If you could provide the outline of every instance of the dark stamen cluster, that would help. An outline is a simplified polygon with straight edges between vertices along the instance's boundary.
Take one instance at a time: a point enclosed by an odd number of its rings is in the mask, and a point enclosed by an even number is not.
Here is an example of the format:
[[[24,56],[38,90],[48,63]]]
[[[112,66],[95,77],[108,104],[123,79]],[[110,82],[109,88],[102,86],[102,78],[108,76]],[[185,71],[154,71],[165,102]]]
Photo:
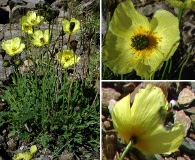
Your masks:
[[[70,22],[70,31],[72,32],[75,26],[75,22]]]
[[[148,47],[149,43],[149,40],[147,36],[143,35],[139,34],[141,35],[137,35],[135,36],[131,39],[132,41],[132,47],[136,49],[137,50],[142,50]]]

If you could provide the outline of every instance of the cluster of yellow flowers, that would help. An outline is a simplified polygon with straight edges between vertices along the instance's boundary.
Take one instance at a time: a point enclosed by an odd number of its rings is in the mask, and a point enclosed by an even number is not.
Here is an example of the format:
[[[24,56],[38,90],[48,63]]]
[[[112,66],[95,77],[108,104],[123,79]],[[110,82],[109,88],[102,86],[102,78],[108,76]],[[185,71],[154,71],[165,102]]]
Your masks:
[[[179,44],[180,38],[179,26],[179,22],[178,18],[171,13],[165,10],[158,10],[153,16],[152,20],[149,22],[147,18],[138,12],[134,7],[133,3],[129,0],[125,2],[121,2],[117,7],[111,20],[109,24],[109,28],[107,33],[103,47],[103,63],[112,70],[115,74],[126,74],[131,72],[135,70],[137,75],[144,79],[150,79],[158,69],[162,66],[163,62],[168,60],[172,56],[176,50]],[[166,0],[173,5],[183,8],[195,8],[195,0],[187,0],[183,1],[175,0]]]
[[[23,31],[28,33],[29,34],[33,34],[33,26],[37,25],[45,18],[41,16],[37,16],[36,12],[32,11],[30,11],[26,14],[28,15],[23,16],[20,20],[22,28]]]
[[[11,159],[16,160],[31,160],[33,156],[33,155],[37,150],[37,149],[36,145],[33,145],[32,147],[31,145],[30,152],[27,151],[27,152],[16,154],[18,155],[13,155],[15,156]]]
[[[28,34],[32,37],[32,39],[31,43],[35,46],[40,47],[42,46],[50,43],[50,34],[48,29],[43,31],[42,30],[38,30],[34,31],[34,26],[39,25],[42,20],[43,22],[44,17],[40,16],[37,15],[36,12],[32,11],[28,11],[27,14],[20,19],[21,24],[22,28],[22,31]],[[21,43],[21,39],[19,37],[15,37],[15,38],[2,42],[2,49],[4,49],[8,55],[13,56],[17,54],[20,54],[25,48],[25,44],[23,43]],[[61,64],[62,62],[63,67],[67,68],[72,65],[78,62],[80,59],[74,52],[68,49],[57,54],[57,59]],[[72,34],[76,32],[80,29],[80,22],[74,18],[73,18],[69,21],[65,19],[62,21],[62,25],[64,33]]]

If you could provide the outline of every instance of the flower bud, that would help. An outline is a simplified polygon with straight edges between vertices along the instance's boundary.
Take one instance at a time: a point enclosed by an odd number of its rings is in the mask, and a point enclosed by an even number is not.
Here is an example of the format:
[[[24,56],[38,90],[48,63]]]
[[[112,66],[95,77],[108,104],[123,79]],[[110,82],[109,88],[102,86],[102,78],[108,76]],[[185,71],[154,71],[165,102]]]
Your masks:
[[[16,66],[20,66],[22,62],[22,60],[20,59],[16,60],[14,62],[15,67]]]
[[[3,66],[6,67],[10,67],[11,64],[10,63],[8,60],[6,60],[3,62]]]

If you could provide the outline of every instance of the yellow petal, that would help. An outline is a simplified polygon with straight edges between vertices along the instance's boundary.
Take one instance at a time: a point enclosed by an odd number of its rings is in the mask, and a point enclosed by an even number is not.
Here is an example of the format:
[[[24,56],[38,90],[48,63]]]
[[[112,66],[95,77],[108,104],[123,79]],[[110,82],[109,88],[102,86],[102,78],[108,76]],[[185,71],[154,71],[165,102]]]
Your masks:
[[[180,37],[179,26],[178,18],[173,15],[169,12],[164,10],[158,10],[154,15],[151,22],[152,31],[157,34],[157,35],[160,39],[160,40],[157,47],[159,49],[157,49],[163,56],[165,60],[167,60],[173,55],[179,44]]]
[[[20,45],[18,49],[16,53],[15,51],[15,54],[20,53],[24,50],[25,46],[25,44],[24,43],[20,44]]]
[[[124,140],[129,141],[131,135],[128,133],[131,133],[131,129],[132,123],[131,118],[130,101],[130,95],[127,95],[127,96],[118,101],[115,105],[112,111],[112,118],[114,126],[114,127],[118,132],[118,133]]]
[[[117,7],[115,10],[114,14],[111,21],[109,25],[109,31],[113,32],[116,35],[120,37],[131,37],[131,36],[133,32],[134,28],[142,27],[144,26],[148,31],[150,28],[150,26],[147,18],[139,13],[134,7],[131,1],[126,1],[128,2],[121,2]]]
[[[141,138],[140,140],[141,142],[141,143],[134,146],[137,148],[138,148],[144,152],[146,152],[152,154],[158,154],[170,152],[174,152],[178,150],[179,146],[182,144],[184,136],[184,128],[182,124],[175,124],[172,128],[166,129],[168,128],[163,127],[163,125],[158,126],[153,132],[149,133]]]
[[[45,30],[44,33],[44,38],[45,44],[48,44],[49,43],[50,33],[49,35],[49,30]]]
[[[165,120],[166,115],[168,108],[168,103],[161,89],[150,84],[148,84],[145,89],[141,89],[136,95],[131,109],[131,117],[134,124],[134,126],[138,126],[142,128],[144,130],[149,131],[155,129],[159,124],[163,124]]]
[[[108,32],[106,38],[105,44],[102,49],[103,53],[102,52],[103,60],[104,64],[108,67],[115,73],[119,74],[123,74],[128,73],[132,71],[131,60],[132,56],[133,56],[130,51],[130,43],[129,39],[125,38],[118,37],[114,34],[111,33],[113,32]]]
[[[62,22],[63,29],[64,33],[70,33],[70,22],[68,20],[64,19]]]
[[[34,154],[37,150],[37,149],[36,145],[32,145],[34,146],[31,146],[30,151],[31,154]]]
[[[178,0],[167,0],[170,4],[174,6],[179,8],[188,9],[195,8],[195,1],[193,0],[184,0],[186,1]]]

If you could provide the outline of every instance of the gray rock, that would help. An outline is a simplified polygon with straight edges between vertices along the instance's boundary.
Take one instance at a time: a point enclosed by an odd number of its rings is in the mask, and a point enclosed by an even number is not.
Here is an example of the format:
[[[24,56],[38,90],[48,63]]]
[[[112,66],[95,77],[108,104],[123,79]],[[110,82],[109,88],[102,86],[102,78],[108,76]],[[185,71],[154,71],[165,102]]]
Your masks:
[[[181,105],[187,106],[188,105],[191,103],[192,103],[192,102],[195,98],[195,94],[193,93],[191,89],[187,88],[184,88],[180,93],[178,97],[178,103]]]
[[[32,3],[30,2],[25,6],[30,9],[37,7],[35,5],[35,3]]]
[[[108,110],[109,103],[111,99],[118,100],[121,94],[115,90],[111,88],[102,88],[102,97],[103,95],[102,102],[102,107],[103,111],[107,112]]]
[[[0,81],[4,81],[4,80],[8,79],[8,78],[11,73],[12,67],[5,67],[7,68],[3,67],[3,62],[1,54],[0,56]],[[10,58],[7,56],[5,56],[5,60],[8,60]]]
[[[194,114],[195,116],[195,107],[191,107],[187,109],[184,109],[185,112],[191,115]]]
[[[14,151],[17,149],[17,142],[12,138],[7,142],[8,148],[9,150]]]
[[[191,115],[190,118],[192,123],[192,127],[194,128],[195,131],[195,115]]]
[[[21,30],[12,30],[12,37],[17,37],[21,35]],[[8,31],[5,31],[4,36],[4,40],[6,40],[11,39],[10,30],[6,30]]]
[[[6,6],[8,4],[8,0],[1,0],[0,2],[0,6]]]
[[[177,157],[177,160],[187,160],[183,157]]]
[[[180,145],[181,150],[185,151],[185,152],[190,154],[195,155],[195,141],[194,141],[191,139],[187,137],[186,137],[183,142],[181,146]]]
[[[34,160],[51,160],[50,156],[46,155],[42,155],[38,158],[31,159]]]
[[[73,154],[69,152],[66,150],[64,150],[59,158],[59,160],[72,160],[73,158]]]
[[[26,0],[22,0],[27,3],[32,3],[36,4],[39,3],[40,0]],[[41,1],[45,1],[43,0],[41,0]]]
[[[19,23],[19,19],[24,15],[26,14],[28,10],[26,6],[22,6],[18,5],[17,6],[13,8],[12,15],[13,13],[12,18],[13,16],[12,23],[12,24],[15,23]]]
[[[174,122],[177,123],[177,122],[183,124],[183,125],[185,129],[185,136],[186,136],[190,127],[191,123],[191,119],[187,116],[183,110],[176,112],[176,113],[174,117]]]
[[[139,7],[137,10],[144,15],[148,16],[152,14],[158,10],[161,9],[170,10],[166,4],[167,3],[161,2],[153,4],[150,5],[146,5],[145,7]]]

